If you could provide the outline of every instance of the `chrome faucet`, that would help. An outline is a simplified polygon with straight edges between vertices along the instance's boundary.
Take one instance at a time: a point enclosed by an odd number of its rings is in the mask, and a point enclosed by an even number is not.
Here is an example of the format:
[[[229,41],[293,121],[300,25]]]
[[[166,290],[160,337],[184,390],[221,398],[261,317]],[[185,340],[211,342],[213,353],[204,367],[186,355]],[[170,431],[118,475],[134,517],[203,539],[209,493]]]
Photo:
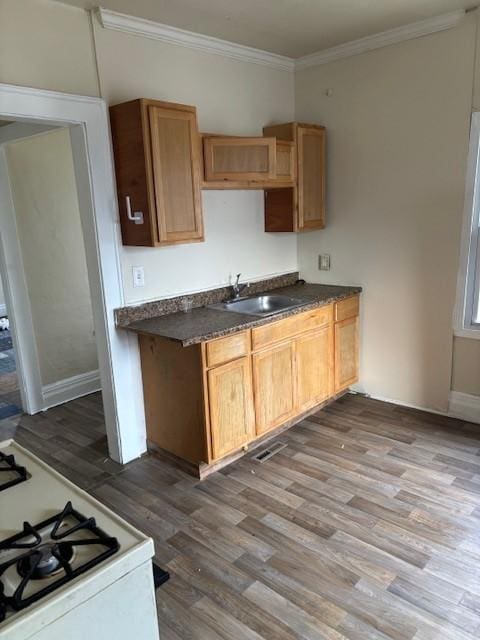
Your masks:
[[[232,299],[236,299],[240,297],[240,295],[244,290],[250,286],[250,283],[239,284],[239,280],[241,275],[241,273],[240,273],[236,275],[236,279],[234,284],[232,286],[233,296],[232,294]]]

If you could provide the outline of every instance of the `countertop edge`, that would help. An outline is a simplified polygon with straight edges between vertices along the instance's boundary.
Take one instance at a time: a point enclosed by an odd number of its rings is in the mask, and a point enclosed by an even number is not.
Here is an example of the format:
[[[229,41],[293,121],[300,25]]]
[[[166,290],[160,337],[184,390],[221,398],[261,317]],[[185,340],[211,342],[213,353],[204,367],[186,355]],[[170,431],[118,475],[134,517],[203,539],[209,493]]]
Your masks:
[[[348,291],[336,294],[321,300],[313,300],[299,306],[289,309],[284,312],[266,317],[255,317],[238,313],[239,316],[243,315],[245,321],[240,324],[230,327],[203,333],[191,338],[183,339],[165,335],[157,331],[150,331],[134,326],[143,320],[136,321],[126,326],[117,327],[124,330],[131,331],[137,334],[163,338],[180,344],[184,347],[187,347],[218,338],[224,337],[249,329],[261,326],[287,318],[312,309],[319,308],[328,304],[339,301],[357,294],[362,293],[363,288],[359,286],[348,286]]]

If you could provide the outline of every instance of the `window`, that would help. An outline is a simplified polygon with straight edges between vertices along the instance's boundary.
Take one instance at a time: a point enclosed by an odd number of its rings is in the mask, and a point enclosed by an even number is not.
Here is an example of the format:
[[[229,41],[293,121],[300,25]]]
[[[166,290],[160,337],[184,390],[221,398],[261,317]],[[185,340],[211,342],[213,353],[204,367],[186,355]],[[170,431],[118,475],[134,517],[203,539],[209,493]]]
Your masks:
[[[462,234],[462,239],[459,274],[457,288],[457,300],[455,314],[454,331],[455,335],[469,337],[480,338],[480,112],[474,112],[472,116],[469,153],[467,169],[464,218]]]

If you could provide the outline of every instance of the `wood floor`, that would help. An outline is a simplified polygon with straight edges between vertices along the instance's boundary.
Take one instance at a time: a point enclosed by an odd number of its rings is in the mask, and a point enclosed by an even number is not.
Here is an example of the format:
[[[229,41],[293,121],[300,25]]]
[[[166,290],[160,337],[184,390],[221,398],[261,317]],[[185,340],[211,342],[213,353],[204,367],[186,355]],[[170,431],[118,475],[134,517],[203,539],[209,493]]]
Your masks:
[[[262,465],[248,457],[199,483],[152,454],[123,468],[107,459],[100,399],[94,394],[35,417],[23,416],[16,434],[18,440],[155,539],[157,563],[171,572],[172,579],[156,593],[162,640],[291,640],[295,638],[339,640],[471,640],[480,638],[480,427],[356,396],[347,396],[277,438],[289,445]]]

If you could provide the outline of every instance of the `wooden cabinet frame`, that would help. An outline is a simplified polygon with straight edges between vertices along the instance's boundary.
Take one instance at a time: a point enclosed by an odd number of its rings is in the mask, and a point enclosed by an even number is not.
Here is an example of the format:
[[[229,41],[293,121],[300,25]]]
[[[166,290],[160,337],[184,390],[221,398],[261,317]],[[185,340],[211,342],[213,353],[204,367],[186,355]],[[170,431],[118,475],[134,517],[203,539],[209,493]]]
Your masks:
[[[117,187],[118,202],[123,244],[131,246],[156,246],[203,241],[203,222],[201,198],[201,165],[200,142],[196,116],[196,108],[192,106],[145,99],[139,99],[109,107]],[[184,139],[183,150],[179,144],[171,144],[175,136],[171,131],[169,140],[161,136],[159,124],[161,118],[165,120],[164,134],[168,133],[168,123],[184,122],[188,133],[188,140]],[[133,217],[138,212],[142,213],[144,219],[137,224],[129,215],[127,197],[130,204]],[[162,182],[168,178],[168,190]],[[162,157],[162,140],[164,144],[163,153],[168,157]],[[171,222],[178,223],[179,228],[168,228],[176,225]]]
[[[215,136],[203,136],[205,182],[212,181],[266,181],[273,180],[276,175],[276,142],[274,138],[258,137],[237,137]],[[234,150],[235,148],[240,149],[248,147],[252,149],[266,150],[267,156],[267,161],[266,170],[262,172],[258,170],[242,170],[242,166],[238,166],[238,170],[215,170],[215,151],[223,147],[229,147]],[[235,165],[234,151],[232,151],[231,164]],[[252,158],[253,165],[256,158]]]
[[[278,190],[268,187],[265,191],[265,230],[269,232],[297,232],[324,228],[325,224],[325,141],[326,131],[324,126],[295,122],[264,127],[263,132],[265,136],[275,136],[277,140],[289,141],[293,143],[295,148],[296,179],[290,187]],[[313,183],[309,176],[309,172],[312,168],[306,157],[305,137],[311,136],[316,140],[322,156],[318,173],[318,181],[316,171]],[[315,216],[311,215],[314,210]]]
[[[148,437],[150,442],[192,464],[191,471],[202,477],[242,454],[248,447],[297,422],[343,392],[358,379],[358,295],[338,302],[303,312],[244,331],[185,348],[178,343],[154,336],[140,336]],[[321,359],[320,363],[309,357]]]

